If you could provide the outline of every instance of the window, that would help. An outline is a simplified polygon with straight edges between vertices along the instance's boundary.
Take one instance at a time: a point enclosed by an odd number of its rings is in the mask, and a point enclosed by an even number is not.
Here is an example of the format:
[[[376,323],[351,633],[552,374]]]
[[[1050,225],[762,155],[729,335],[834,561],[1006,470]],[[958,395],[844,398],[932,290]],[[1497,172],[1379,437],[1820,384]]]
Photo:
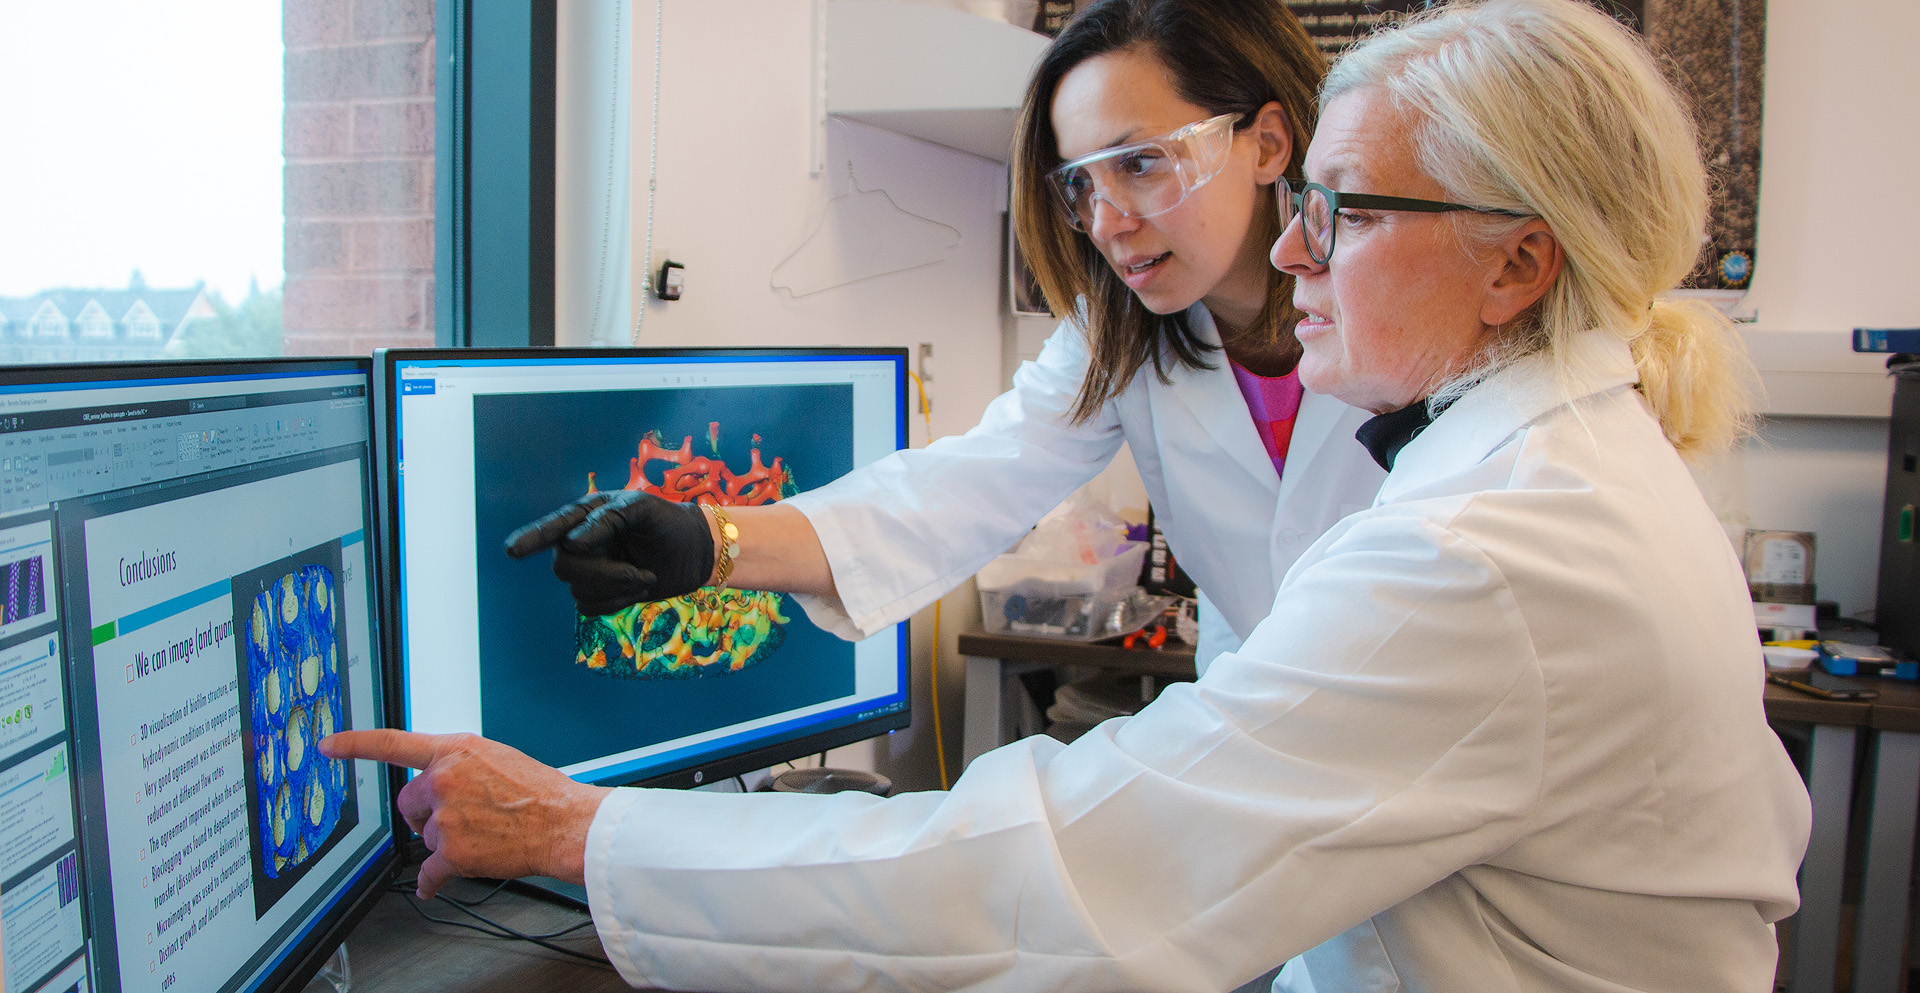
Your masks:
[[[0,127],[52,146],[83,147],[110,133],[143,149],[138,158],[9,156],[0,160],[0,192],[0,207],[11,235],[0,246],[0,312],[15,333],[0,338],[0,362],[307,353],[364,353],[379,345],[434,343],[435,0],[229,0],[183,5],[104,0],[88,4],[8,4],[0,14],[0,92],[27,96],[0,101]],[[85,49],[97,71],[75,78],[68,52]],[[22,310],[34,315],[20,334]]]
[[[103,0],[87,4],[0,5],[0,93],[28,95],[0,102],[0,128],[57,147],[86,147],[106,132],[143,149],[139,158],[0,156],[0,210],[10,237],[0,240],[0,363],[162,357],[364,353],[379,345],[509,344],[552,341],[555,10],[554,0],[218,0],[186,5]],[[113,334],[68,336],[65,322],[31,324],[46,303],[71,316],[91,298],[122,325]],[[64,52],[87,50],[105,71],[74,76]]]

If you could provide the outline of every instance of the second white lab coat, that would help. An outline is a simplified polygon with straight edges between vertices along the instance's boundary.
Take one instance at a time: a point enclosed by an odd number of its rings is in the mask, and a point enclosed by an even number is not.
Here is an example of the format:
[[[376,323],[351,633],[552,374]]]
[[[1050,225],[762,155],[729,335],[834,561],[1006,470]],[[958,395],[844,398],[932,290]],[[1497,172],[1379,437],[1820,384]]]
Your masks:
[[[1771,989],[1775,948],[1771,924],[1796,906],[1795,873],[1808,836],[1808,797],[1762,713],[1763,670],[1741,569],[1708,507],[1638,394],[1626,346],[1596,337],[1599,350],[1570,383],[1528,359],[1472,390],[1403,450],[1375,505],[1329,530],[1290,570],[1266,620],[1195,683],[1174,685],[1136,716],[1108,721],[1068,746],[1039,735],[985,754],[945,793],[748,796],[616,789],[602,803],[588,833],[584,873],[595,923],[611,959],[631,983],[704,990],[1226,990],[1297,954],[1275,987],[1300,993],[1379,991],[1758,993]]]
[[[1124,441],[1128,445],[1172,552],[1200,587],[1222,624],[1204,616],[1200,661],[1236,646],[1269,611],[1280,580],[1305,549],[1340,518],[1370,505],[1385,474],[1353,435],[1370,415],[1327,396],[1303,395],[1283,475],[1277,477],[1223,353],[1213,352],[1214,369],[1173,368],[1164,384],[1148,365],[1089,421],[1076,425],[1067,418],[1089,363],[1084,336],[1064,322],[1038,356],[1015,372],[1014,388],[991,403],[978,426],[963,435],[939,439],[922,450],[906,450],[785,502],[806,514],[827,553],[841,599],[798,597],[811,621],[847,639],[860,639],[910,616],[962,582],[1024,535],[1043,515],[1108,464]],[[1218,346],[1218,332],[1205,306],[1196,304],[1186,315],[1201,340]]]

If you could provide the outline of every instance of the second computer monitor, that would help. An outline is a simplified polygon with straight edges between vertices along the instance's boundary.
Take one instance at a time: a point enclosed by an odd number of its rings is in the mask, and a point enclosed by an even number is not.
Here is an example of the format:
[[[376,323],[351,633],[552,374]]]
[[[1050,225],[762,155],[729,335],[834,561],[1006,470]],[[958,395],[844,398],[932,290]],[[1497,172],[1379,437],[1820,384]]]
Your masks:
[[[790,595],[736,590],[635,606],[609,617],[582,617],[544,554],[519,562],[504,555],[503,541],[513,529],[593,490],[640,489],[674,500],[750,506],[773,503],[892,453],[905,442],[905,351],[900,349],[517,350],[390,350],[380,358],[386,438],[400,672],[396,706],[410,729],[429,732],[475,731],[519,748],[585,782],[692,785],[904,727],[908,719],[908,655],[905,625],[854,644],[816,627]]]

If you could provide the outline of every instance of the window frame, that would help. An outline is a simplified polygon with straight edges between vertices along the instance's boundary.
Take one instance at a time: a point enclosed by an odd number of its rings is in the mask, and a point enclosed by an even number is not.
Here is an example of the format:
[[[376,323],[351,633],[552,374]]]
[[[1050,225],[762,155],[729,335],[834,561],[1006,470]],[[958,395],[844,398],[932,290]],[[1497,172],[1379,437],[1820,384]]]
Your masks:
[[[554,344],[555,146],[558,0],[436,0],[435,338],[441,346],[488,347]]]

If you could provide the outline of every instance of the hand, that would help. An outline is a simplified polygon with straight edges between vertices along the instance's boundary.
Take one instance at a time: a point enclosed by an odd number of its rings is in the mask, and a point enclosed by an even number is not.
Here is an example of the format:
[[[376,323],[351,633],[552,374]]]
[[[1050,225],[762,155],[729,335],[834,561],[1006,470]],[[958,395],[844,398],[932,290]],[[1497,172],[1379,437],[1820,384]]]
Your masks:
[[[519,559],[547,548],[555,548],[554,573],[568,585],[582,615],[612,614],[634,603],[685,595],[705,585],[714,570],[715,553],[713,532],[705,513],[696,505],[675,503],[638,491],[624,490],[591,494],[515,531],[507,540],[506,552]]]
[[[420,869],[417,886],[420,896],[430,898],[455,876],[508,879],[541,874],[583,885],[586,834],[607,788],[584,785],[504,744],[470,734],[432,735],[384,729],[338,732],[320,741],[321,753],[336,759],[369,759],[424,770],[400,791],[397,801],[402,816],[432,852]]]

